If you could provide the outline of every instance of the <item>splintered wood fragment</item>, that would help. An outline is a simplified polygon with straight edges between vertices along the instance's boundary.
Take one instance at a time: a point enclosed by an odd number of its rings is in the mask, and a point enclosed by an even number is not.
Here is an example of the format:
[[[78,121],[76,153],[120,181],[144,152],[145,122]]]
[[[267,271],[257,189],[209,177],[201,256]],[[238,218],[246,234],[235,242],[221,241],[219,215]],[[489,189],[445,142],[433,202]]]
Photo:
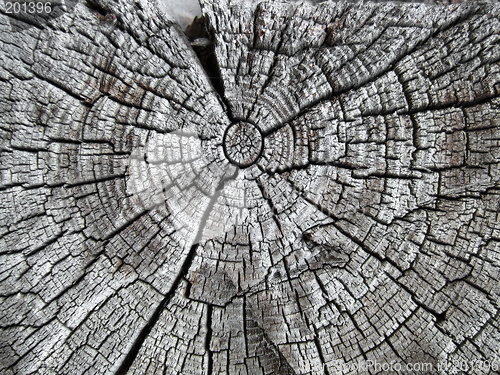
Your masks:
[[[51,15],[13,14],[2,4],[0,19],[0,372],[7,374],[292,374],[376,373],[375,363],[409,374],[423,373],[411,365],[419,364],[431,374],[453,374],[455,364],[484,366],[466,371],[479,374],[494,373],[499,364],[500,330],[500,5],[494,3],[431,4],[201,0],[203,16],[184,34],[173,18],[148,1],[90,0],[84,3],[71,2]]]

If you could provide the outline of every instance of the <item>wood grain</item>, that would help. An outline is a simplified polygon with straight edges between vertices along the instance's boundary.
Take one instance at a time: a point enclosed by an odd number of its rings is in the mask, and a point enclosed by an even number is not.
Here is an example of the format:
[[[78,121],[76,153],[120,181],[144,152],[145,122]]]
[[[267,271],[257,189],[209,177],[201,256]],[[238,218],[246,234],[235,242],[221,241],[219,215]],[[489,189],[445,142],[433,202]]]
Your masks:
[[[207,32],[191,44],[178,25],[149,2],[90,0],[55,18],[31,23],[17,32],[4,9],[0,13],[0,372],[9,374],[375,374],[383,371],[355,367],[367,363],[431,364],[433,374],[449,374],[438,364],[500,360],[500,5],[486,2],[449,5],[324,2],[318,4],[271,1],[201,0]],[[474,368],[464,373],[489,374],[488,368]],[[399,373],[423,373],[403,368]]]

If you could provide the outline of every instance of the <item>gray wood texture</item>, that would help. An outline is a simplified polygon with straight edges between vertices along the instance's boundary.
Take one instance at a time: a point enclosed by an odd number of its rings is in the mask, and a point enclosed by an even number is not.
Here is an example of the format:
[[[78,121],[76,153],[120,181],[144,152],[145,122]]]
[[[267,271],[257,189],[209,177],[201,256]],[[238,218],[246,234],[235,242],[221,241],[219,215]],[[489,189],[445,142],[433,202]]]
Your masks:
[[[420,374],[424,372],[405,369],[406,364],[431,363],[431,374],[453,373],[437,365],[487,360],[498,364],[500,353],[500,5],[491,2],[444,5],[385,3],[297,3],[201,0],[208,36],[192,43],[206,55],[200,61],[180,27],[148,1],[90,0],[51,20],[36,20],[16,33],[3,7],[0,16],[0,369],[1,374],[380,374],[375,367],[358,369],[362,363],[399,363],[403,370],[384,373]],[[477,367],[461,373],[488,374],[495,371]]]

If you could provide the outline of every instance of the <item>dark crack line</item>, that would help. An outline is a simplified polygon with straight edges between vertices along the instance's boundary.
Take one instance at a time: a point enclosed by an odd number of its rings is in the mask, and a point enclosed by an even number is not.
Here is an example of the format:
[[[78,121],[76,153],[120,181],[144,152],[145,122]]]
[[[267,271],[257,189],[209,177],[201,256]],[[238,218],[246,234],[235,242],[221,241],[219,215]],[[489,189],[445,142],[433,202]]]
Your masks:
[[[115,375],[123,375],[127,374],[149,334],[158,321],[162,313],[175,294],[182,280],[185,280],[196,254],[197,249],[200,245],[202,235],[213,207],[222,193],[224,187],[226,183],[234,179],[237,175],[238,169],[231,175],[222,179],[216,189],[216,193],[211,199],[200,221],[199,227],[193,243],[182,265],[182,266],[171,287],[155,310],[145,326],[144,326],[135,340],[134,343],[116,372]]]
[[[207,366],[207,375],[211,375],[213,372],[213,353],[210,349],[210,345],[212,337],[212,319],[213,307],[209,304],[207,304],[207,312],[206,327],[207,331],[205,339],[205,349],[208,355]]]
[[[195,42],[188,45],[193,51],[198,61],[199,66],[201,67],[217,96],[221,105],[226,108],[226,113],[231,122],[235,122],[231,109],[230,103],[226,100],[224,89],[224,81],[222,77],[220,65],[215,50],[215,43],[216,39],[215,30],[211,27],[207,16],[204,16],[202,21],[204,30],[200,35],[190,35],[193,39],[197,37],[204,37],[208,36],[210,41],[209,45],[204,47],[196,46]]]
[[[156,324],[165,308],[174,295],[182,279],[185,277],[194,258],[198,244],[193,244],[190,249],[180,271],[170,289],[153,313],[146,325],[144,326],[135,340],[130,350],[125,357],[115,374],[116,375],[122,375],[127,374],[131,366],[135,360],[146,339],[149,335],[152,329]]]
[[[318,106],[326,102],[329,102],[340,98],[343,94],[360,88],[372,83],[389,72],[395,70],[397,64],[406,57],[422,49],[428,42],[430,40],[436,37],[440,34],[470,20],[474,16],[476,12],[472,12],[464,14],[456,20],[445,27],[431,31],[427,37],[425,37],[417,43],[411,48],[405,51],[398,56],[395,56],[393,60],[383,69],[378,73],[359,83],[336,92],[334,91],[299,109],[298,113],[291,117],[283,120],[281,123],[263,133],[265,137],[276,132],[288,124],[292,123],[307,113],[314,110]],[[359,53],[352,58],[354,59]]]

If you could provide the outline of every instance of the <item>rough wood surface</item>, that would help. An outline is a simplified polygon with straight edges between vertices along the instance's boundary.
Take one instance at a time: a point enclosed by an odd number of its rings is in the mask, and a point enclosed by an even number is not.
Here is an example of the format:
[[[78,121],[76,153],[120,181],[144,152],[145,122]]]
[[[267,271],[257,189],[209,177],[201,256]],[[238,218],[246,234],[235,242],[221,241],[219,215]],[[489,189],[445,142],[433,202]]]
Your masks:
[[[91,0],[58,17],[14,32],[3,7],[0,16],[0,372],[9,374],[374,374],[377,368],[356,369],[362,363],[432,364],[432,375],[453,373],[437,364],[500,360],[500,6],[489,2],[444,6],[386,3],[293,3],[202,0],[210,41],[199,39],[192,44],[212,52],[218,66],[203,66],[179,27],[146,2]],[[463,373],[488,374],[494,371],[477,367]],[[396,373],[423,373],[404,368]]]

